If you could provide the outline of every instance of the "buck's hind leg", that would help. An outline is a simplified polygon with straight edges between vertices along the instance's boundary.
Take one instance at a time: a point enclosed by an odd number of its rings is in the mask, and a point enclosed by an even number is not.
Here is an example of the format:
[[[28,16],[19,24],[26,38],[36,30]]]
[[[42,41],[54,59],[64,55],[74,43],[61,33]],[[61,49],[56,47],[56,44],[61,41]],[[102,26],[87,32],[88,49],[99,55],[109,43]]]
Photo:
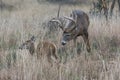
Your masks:
[[[91,52],[91,51],[89,40],[88,36],[89,38],[89,36],[87,31],[85,31],[82,37],[83,37],[84,41],[86,45],[87,51],[90,52]]]

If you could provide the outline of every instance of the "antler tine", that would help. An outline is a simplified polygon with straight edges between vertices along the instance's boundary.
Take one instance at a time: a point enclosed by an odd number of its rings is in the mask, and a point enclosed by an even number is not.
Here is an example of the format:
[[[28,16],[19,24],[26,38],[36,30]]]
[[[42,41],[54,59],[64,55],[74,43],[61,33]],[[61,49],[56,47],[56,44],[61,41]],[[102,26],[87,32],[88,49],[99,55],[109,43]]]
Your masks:
[[[61,21],[56,19],[53,19],[48,22],[56,22],[60,25],[59,26],[63,31],[63,25]]]
[[[60,24],[61,25],[63,24],[58,20],[52,20],[49,22],[56,22]]]
[[[73,18],[64,16],[64,18],[72,21],[76,23],[76,22]]]
[[[58,12],[57,17],[58,19],[59,17],[61,6],[61,4],[59,4]]]

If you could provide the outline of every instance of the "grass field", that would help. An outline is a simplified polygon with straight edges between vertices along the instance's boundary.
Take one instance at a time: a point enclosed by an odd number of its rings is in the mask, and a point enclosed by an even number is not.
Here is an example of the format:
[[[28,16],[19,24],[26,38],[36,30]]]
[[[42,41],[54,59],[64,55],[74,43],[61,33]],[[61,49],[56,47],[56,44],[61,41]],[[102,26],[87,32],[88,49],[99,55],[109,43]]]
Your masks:
[[[57,15],[58,5],[56,4],[46,3],[48,2],[38,4],[38,3],[31,0],[28,3],[17,6],[16,7],[16,8],[11,11],[7,10],[8,9],[1,10],[0,15],[0,80],[120,80],[120,32],[120,28],[119,23],[120,25],[120,20],[119,16],[111,18],[107,23],[104,17],[96,17],[89,14],[89,6],[81,5],[80,4],[76,5],[63,5],[61,9],[60,16],[68,16],[72,10],[77,9],[83,10],[84,11],[88,14],[90,18],[89,35],[92,52],[90,53],[87,52],[82,38],[80,36],[77,40],[79,45],[77,47],[79,55],[77,55],[73,48],[74,47],[72,41],[68,43],[65,47],[65,50],[60,50],[61,46],[61,44],[62,30],[59,30],[50,34],[47,34],[48,30],[48,28],[42,23],[46,23],[49,20]],[[44,40],[54,42],[57,46],[58,51],[57,52],[61,60],[61,64],[57,65],[55,62],[52,68],[45,59],[41,61],[37,60],[35,56],[31,56],[27,50],[19,50],[18,48],[21,43],[29,39],[33,35],[38,36],[37,39],[36,44],[37,44],[39,40]],[[12,3],[10,4],[16,4],[14,3],[10,2]]]

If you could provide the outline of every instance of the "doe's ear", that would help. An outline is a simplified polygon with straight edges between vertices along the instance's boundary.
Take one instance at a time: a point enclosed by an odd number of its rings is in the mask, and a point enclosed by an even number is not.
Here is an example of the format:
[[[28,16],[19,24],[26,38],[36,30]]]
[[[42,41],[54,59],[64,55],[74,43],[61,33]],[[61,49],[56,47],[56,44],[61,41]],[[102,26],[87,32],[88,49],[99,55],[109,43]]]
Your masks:
[[[31,41],[35,42],[36,39],[35,36],[32,36],[31,39]]]
[[[19,48],[20,49],[22,50],[25,45],[24,43],[20,45]]]

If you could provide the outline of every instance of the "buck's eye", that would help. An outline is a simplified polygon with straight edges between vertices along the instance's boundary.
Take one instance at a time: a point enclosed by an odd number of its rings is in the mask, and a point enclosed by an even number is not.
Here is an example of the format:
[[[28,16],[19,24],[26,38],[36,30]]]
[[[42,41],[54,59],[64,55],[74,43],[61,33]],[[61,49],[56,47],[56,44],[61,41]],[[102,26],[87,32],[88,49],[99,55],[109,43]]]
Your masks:
[[[70,34],[65,35],[68,36],[70,36]]]

